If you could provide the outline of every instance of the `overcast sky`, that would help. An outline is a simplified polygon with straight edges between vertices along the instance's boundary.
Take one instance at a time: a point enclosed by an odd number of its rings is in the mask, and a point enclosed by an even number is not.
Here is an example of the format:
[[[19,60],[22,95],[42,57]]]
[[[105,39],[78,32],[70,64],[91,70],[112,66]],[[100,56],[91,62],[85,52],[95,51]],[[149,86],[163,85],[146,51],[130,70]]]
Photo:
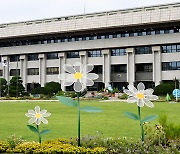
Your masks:
[[[39,19],[64,16],[73,15],[83,14],[85,9],[85,13],[90,13],[104,11],[115,10],[129,8],[146,6],[153,5],[172,3],[176,3],[180,1],[178,0],[0,0],[0,24],[2,23],[6,23],[23,21]]]

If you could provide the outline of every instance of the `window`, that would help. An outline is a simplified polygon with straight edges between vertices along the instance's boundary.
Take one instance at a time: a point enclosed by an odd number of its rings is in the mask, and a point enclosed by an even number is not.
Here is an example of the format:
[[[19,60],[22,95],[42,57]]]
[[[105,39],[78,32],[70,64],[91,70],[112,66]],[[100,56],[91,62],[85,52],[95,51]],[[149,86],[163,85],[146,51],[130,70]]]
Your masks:
[[[59,68],[57,67],[48,67],[46,70],[47,75],[59,74]]]
[[[79,57],[79,52],[67,52],[67,58],[79,58],[80,56]]]
[[[0,70],[0,76],[3,76],[3,70]]]
[[[127,65],[111,65],[111,73],[126,73],[127,71]]]
[[[48,59],[58,59],[58,53],[48,53],[46,54],[47,58]]]
[[[151,54],[152,52],[152,47],[148,46],[144,47],[136,47],[135,50],[135,54]]]
[[[95,65],[92,71],[91,72],[91,73],[102,74],[102,65]]]
[[[171,53],[180,52],[180,44],[178,45],[165,45],[161,46],[161,52],[164,53]]]
[[[10,62],[13,62],[20,61],[20,55],[11,55],[10,58]]]
[[[102,55],[101,50],[96,50],[92,51],[88,51],[88,57],[102,57]]]
[[[39,60],[38,55],[39,54],[29,54],[28,57],[28,61],[32,61]]]
[[[111,49],[111,56],[119,56],[126,55],[126,49],[124,48],[120,48],[118,49]]]
[[[10,72],[10,76],[17,76],[18,75],[19,77],[20,73],[20,69],[11,69]]]
[[[28,75],[39,75],[39,68],[28,68],[28,72],[27,70]]]
[[[145,63],[147,64],[141,63],[143,64],[136,64],[136,72],[152,72],[153,71],[152,66],[152,64],[150,63]]]
[[[162,62],[162,71],[171,70],[180,70],[180,61],[176,62]]]

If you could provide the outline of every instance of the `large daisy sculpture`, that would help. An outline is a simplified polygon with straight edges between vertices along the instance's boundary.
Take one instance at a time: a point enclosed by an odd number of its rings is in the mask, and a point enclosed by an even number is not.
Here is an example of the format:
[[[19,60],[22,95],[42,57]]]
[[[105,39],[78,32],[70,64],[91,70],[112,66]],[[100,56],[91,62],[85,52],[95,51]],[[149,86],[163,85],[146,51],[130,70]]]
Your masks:
[[[141,117],[141,108],[145,105],[153,109],[154,105],[151,101],[152,100],[157,100],[159,96],[153,95],[154,90],[150,88],[145,90],[145,86],[142,82],[137,85],[137,90],[134,86],[130,85],[129,84],[128,89],[124,89],[124,93],[128,95],[127,103],[137,103],[138,109],[138,115],[129,112],[125,112],[125,115],[134,120],[138,120],[140,121],[141,131],[141,138],[143,142],[144,140],[144,130],[143,125],[145,122],[149,122],[157,118],[157,115],[148,116],[143,119]]]
[[[38,134],[39,142],[40,144],[41,142],[42,135],[44,135],[50,132],[50,130],[46,130],[48,129],[41,131],[39,130],[39,126],[41,123],[41,122],[45,124],[48,124],[48,120],[45,118],[51,115],[52,114],[46,111],[48,110],[41,110],[40,112],[40,108],[41,107],[37,106],[36,105],[35,110],[29,110],[27,111],[29,112],[24,115],[30,118],[28,122],[29,124],[27,126],[31,131]],[[35,127],[31,124],[35,123],[36,127]]]
[[[77,95],[77,101],[74,100],[70,98],[62,96],[57,96],[57,99],[63,104],[68,105],[66,106],[76,107],[78,111],[78,146],[80,146],[80,110],[87,112],[101,112],[103,111],[97,108],[88,106],[80,108],[80,98],[81,92],[85,90],[87,86],[93,86],[94,84],[94,80],[98,79],[99,76],[98,75],[94,73],[89,73],[93,70],[94,66],[92,64],[88,64],[83,66],[82,63],[78,62],[77,61],[74,65],[66,64],[63,67],[65,71],[66,72],[59,75],[59,80],[61,80],[61,84],[64,86],[69,86],[73,85],[73,88]]]

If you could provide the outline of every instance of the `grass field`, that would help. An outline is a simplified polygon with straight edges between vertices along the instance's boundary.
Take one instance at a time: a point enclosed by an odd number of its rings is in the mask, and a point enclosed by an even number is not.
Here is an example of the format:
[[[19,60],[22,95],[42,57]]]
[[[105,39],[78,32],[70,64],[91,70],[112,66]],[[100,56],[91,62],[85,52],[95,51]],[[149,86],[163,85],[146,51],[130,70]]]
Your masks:
[[[28,109],[34,109],[35,105],[39,105],[42,109],[46,109],[53,114],[48,118],[49,124],[47,125],[43,124],[39,125],[41,130],[46,128],[51,130],[52,132],[44,136],[42,140],[61,138],[68,138],[77,136],[77,110],[74,108],[66,106],[58,102],[0,102],[0,140],[6,140],[8,136],[15,134],[17,137],[22,136],[26,140],[30,141],[33,140],[37,141],[37,136],[29,130],[26,126],[29,118],[24,115],[27,113]],[[91,101],[81,101],[81,106],[94,106],[103,109],[103,113],[91,113],[81,112],[81,135],[96,135],[97,131],[102,132],[105,137],[126,137],[135,139],[140,138],[140,132],[139,125],[138,121],[131,120],[123,115],[124,111],[132,112],[137,114],[137,104],[130,104],[123,102],[101,102],[93,100]],[[153,108],[143,107],[141,111],[142,113],[142,117],[149,115],[164,113],[168,114],[168,119],[174,122],[179,122],[180,116],[180,103],[174,104],[170,104],[166,102],[155,102],[155,107]],[[153,125],[158,122],[156,120],[149,125]]]

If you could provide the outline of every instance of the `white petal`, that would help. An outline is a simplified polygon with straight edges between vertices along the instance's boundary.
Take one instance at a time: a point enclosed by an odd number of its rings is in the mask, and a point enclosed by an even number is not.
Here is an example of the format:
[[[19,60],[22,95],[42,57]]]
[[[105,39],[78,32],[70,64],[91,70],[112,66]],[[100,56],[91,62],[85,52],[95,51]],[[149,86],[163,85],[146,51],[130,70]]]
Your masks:
[[[65,63],[63,67],[66,72],[73,74],[76,72],[72,65],[66,64]]]
[[[90,64],[88,64],[83,67],[83,71],[84,73],[88,73],[92,71],[94,67],[94,65]]]
[[[138,99],[137,101],[137,105],[140,107],[143,107],[144,105],[144,101],[142,99]]]
[[[82,88],[82,83],[81,83],[78,81],[74,83],[74,89],[76,92],[80,92],[81,91],[83,87]]]
[[[46,113],[48,111],[46,110],[41,110],[40,113],[41,115]]]
[[[36,120],[36,118],[35,117],[31,118],[28,122],[29,124],[33,124]]]
[[[90,80],[95,80],[99,78],[99,75],[95,73],[88,73],[84,76],[87,78],[92,79]]]
[[[83,66],[81,62],[77,62],[73,65],[76,72],[82,72],[83,68]]]
[[[35,112],[38,113],[40,113],[40,107],[38,106],[35,107]]]
[[[35,115],[37,113],[33,110],[28,110],[28,113],[31,114]]]
[[[48,124],[48,120],[42,117],[41,120],[44,124]]]
[[[65,80],[62,84],[65,86],[71,86],[75,81],[76,83],[76,79],[74,78],[69,78]]]
[[[60,80],[65,80],[69,78],[73,78],[74,76],[74,74],[64,73],[63,73],[59,75],[58,78]]]
[[[144,90],[145,89],[145,85],[141,82],[137,85],[137,89],[140,90]]]
[[[154,95],[149,95],[145,96],[145,99],[150,100],[157,100],[158,98],[158,96]]]
[[[136,93],[137,93],[137,89],[132,85],[128,85],[128,88],[131,92]]]
[[[144,89],[144,94],[147,95],[152,95],[154,91],[154,90],[150,88],[145,90]]]
[[[150,101],[147,99],[143,99],[144,102],[147,106],[152,108],[153,106],[154,108],[154,104]]]
[[[36,125],[40,125],[41,121],[42,118],[37,118],[35,121]]]
[[[83,78],[82,80],[83,84],[87,86],[91,86],[95,84],[94,83],[91,79],[87,78]]]
[[[128,103],[133,103],[137,101],[137,98],[133,97],[129,97],[127,100]]]
[[[42,113],[42,117],[47,117],[51,115],[52,114],[48,112],[43,114]]]
[[[129,91],[131,90],[126,89],[125,88],[123,92],[128,95],[131,96],[133,96],[133,92]]]
[[[28,117],[34,117],[36,115],[29,113],[24,114]]]

